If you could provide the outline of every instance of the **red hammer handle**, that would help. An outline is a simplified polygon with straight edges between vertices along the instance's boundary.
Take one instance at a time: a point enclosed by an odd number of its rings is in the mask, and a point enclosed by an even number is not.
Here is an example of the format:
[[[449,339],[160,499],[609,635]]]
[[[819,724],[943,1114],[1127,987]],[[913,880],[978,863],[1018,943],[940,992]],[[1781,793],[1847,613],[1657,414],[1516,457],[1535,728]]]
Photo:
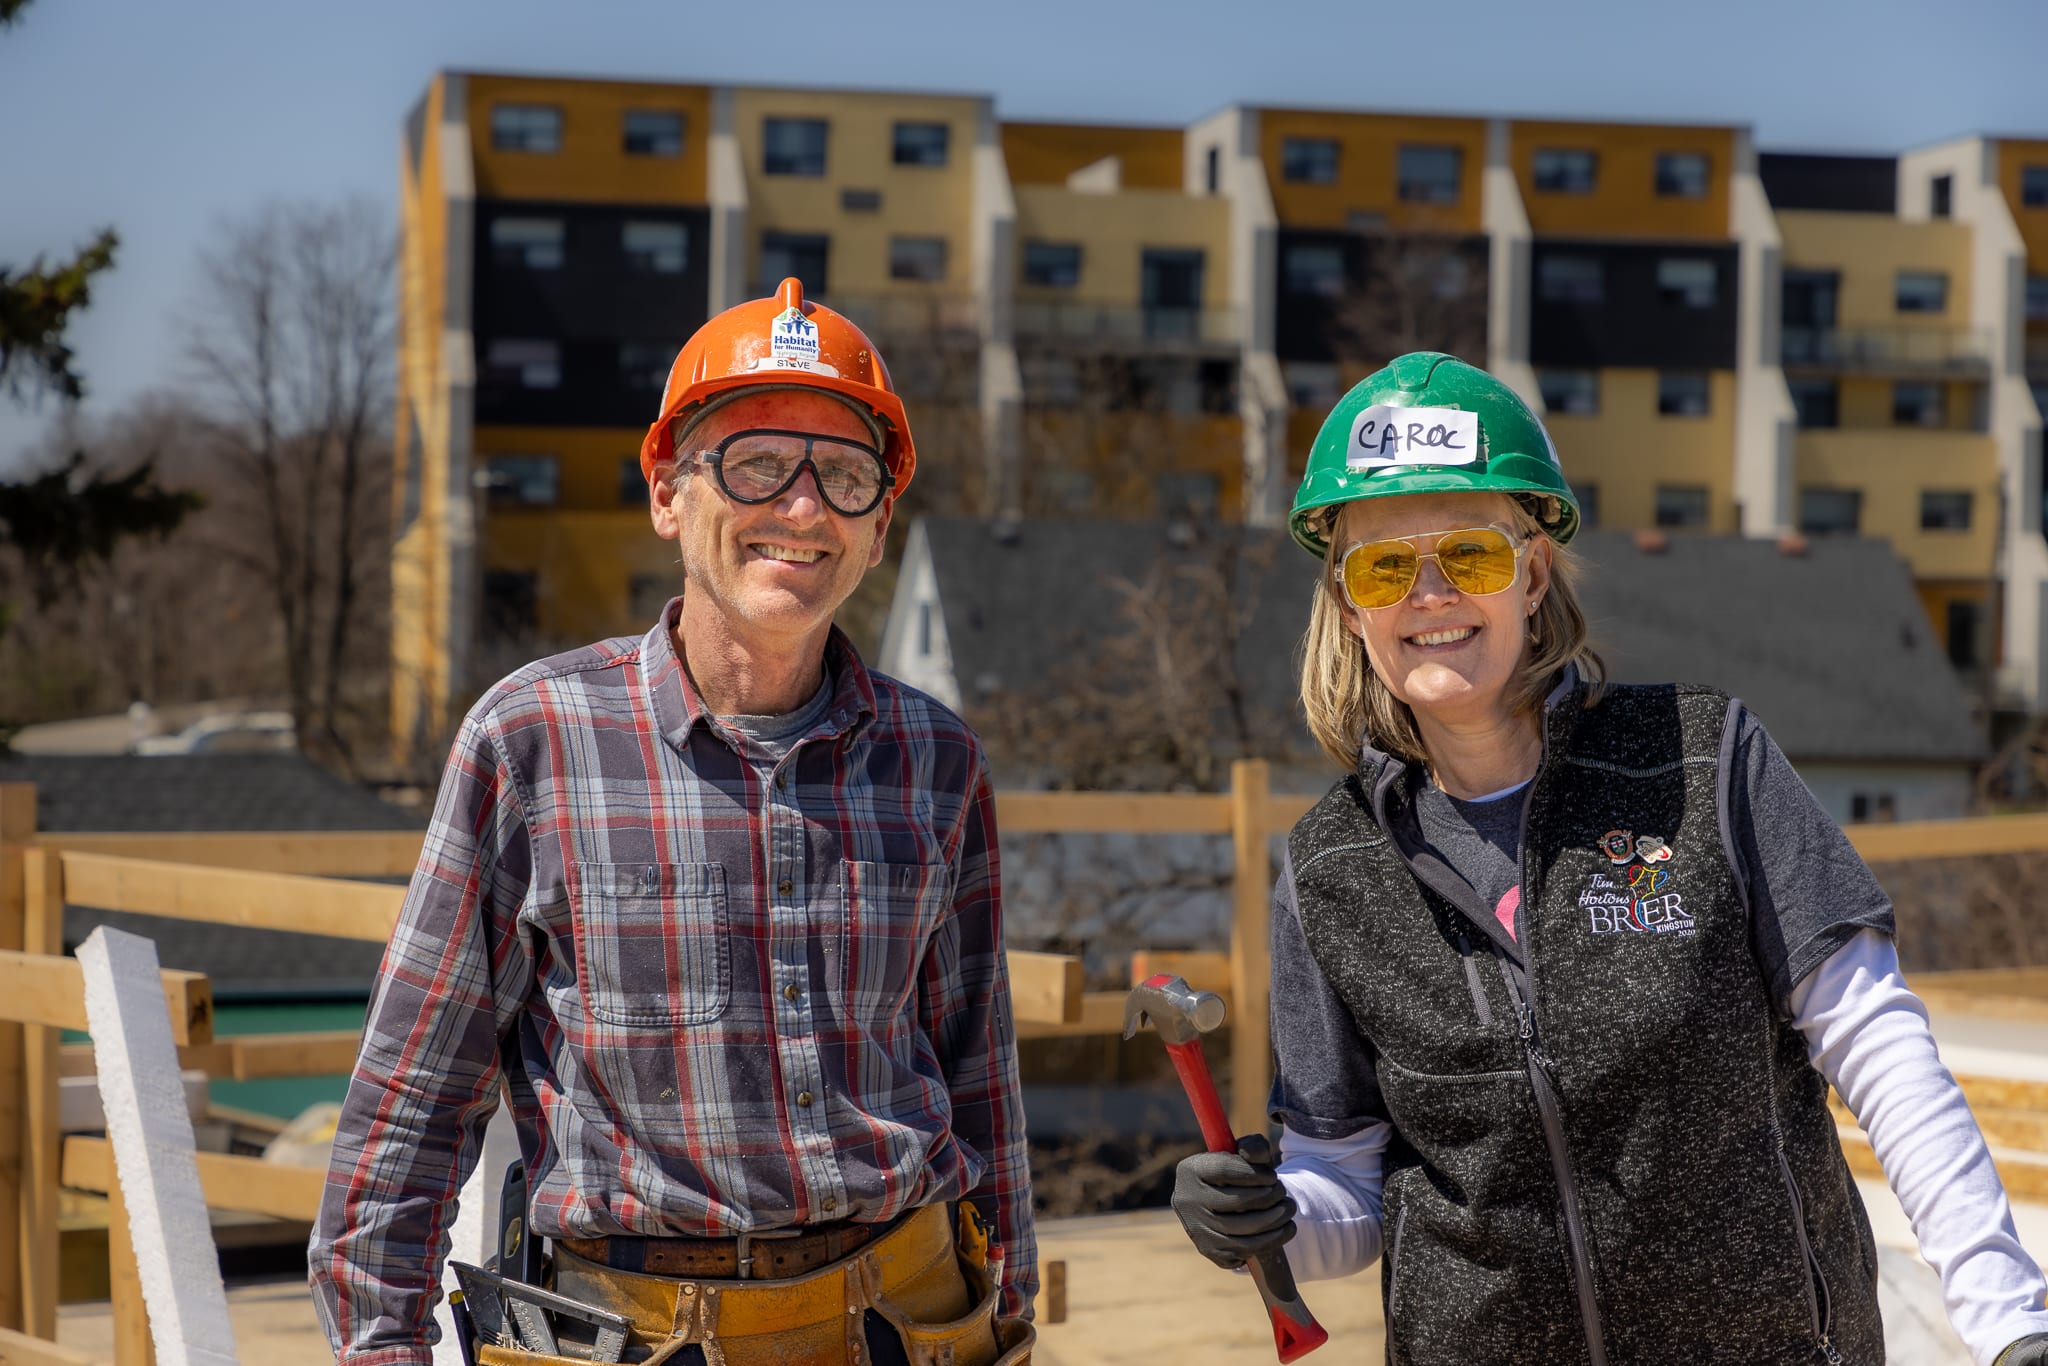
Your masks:
[[[1206,1147],[1213,1152],[1235,1152],[1235,1138],[1206,1061],[1200,1039],[1181,1044],[1167,1044],[1167,1051],[1196,1115]]]
[[[1274,1332],[1278,1359],[1290,1364],[1326,1342],[1328,1335],[1301,1300],[1283,1250],[1276,1249],[1253,1260],[1250,1272],[1267,1308]],[[1183,1044],[1167,1044],[1169,1055],[1197,1117],[1206,1147],[1213,1152],[1237,1152],[1237,1144],[1198,1038]]]

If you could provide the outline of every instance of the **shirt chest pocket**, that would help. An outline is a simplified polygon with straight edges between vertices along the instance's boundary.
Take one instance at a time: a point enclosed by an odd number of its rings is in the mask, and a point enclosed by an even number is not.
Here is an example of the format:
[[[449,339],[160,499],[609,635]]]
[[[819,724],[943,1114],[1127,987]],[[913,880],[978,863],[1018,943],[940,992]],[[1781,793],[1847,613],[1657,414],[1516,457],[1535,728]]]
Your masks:
[[[857,1023],[884,1023],[899,1017],[915,990],[917,974],[950,895],[951,868],[943,864],[886,863],[846,860],[842,866],[844,944],[836,986],[848,1018]]]
[[[731,998],[730,917],[724,867],[718,864],[577,864],[572,892],[580,990],[591,1018],[615,1026],[664,1026],[702,1024],[720,1017]]]

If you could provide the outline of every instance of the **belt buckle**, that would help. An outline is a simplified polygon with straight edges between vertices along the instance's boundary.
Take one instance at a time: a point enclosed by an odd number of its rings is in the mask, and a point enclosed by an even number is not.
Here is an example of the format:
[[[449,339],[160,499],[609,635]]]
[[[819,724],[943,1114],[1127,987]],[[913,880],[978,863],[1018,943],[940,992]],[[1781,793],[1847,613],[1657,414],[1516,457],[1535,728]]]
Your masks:
[[[755,1279],[751,1270],[754,1259],[751,1246],[758,1241],[788,1240],[803,1236],[806,1230],[799,1227],[772,1230],[744,1231],[736,1235],[737,1257],[736,1278],[740,1280]]]

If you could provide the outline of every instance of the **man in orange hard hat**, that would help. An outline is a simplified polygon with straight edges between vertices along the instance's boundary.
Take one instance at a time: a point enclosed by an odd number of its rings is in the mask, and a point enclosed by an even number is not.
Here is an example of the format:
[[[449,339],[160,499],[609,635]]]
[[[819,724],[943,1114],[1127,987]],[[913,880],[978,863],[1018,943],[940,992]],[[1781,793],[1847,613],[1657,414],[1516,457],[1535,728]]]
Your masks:
[[[917,464],[904,407],[869,339],[787,279],[775,295],[715,316],[681,350],[641,454],[656,534],[679,543],[683,590],[644,636],[610,640],[522,668],[486,693],[462,723],[424,848],[374,994],[310,1252],[316,1303],[342,1362],[430,1362],[430,1320],[453,1203],[502,1086],[520,1136],[531,1233],[553,1240],[549,1265],[524,1285],[518,1236],[490,1270],[460,1268],[476,1363],[626,1360],[757,1363],[1028,1362],[1036,1257],[1001,923],[994,803],[987,764],[968,726],[936,701],[865,668],[832,616],[882,554],[891,511]]]

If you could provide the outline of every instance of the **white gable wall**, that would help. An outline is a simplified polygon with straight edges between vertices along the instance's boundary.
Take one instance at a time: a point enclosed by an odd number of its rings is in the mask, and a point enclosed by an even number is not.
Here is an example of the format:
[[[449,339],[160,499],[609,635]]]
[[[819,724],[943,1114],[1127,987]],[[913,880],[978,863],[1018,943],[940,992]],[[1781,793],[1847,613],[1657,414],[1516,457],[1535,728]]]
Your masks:
[[[929,545],[922,524],[912,527],[885,628],[878,662],[881,671],[936,698],[957,712],[961,709],[959,689],[954,672]]]

